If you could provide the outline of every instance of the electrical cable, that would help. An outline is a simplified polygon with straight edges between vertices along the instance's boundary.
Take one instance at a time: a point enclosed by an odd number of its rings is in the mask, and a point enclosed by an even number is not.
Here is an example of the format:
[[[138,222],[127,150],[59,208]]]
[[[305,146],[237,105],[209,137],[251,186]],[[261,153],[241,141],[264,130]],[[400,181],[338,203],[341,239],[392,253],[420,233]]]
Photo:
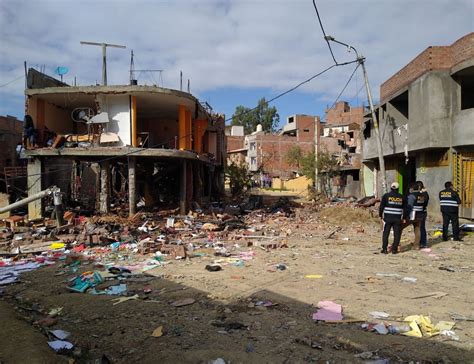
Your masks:
[[[325,73],[333,68],[350,64],[358,62],[358,59],[353,61],[345,62],[344,63],[334,64],[328,67],[322,71],[301,82],[295,86],[280,94],[268,100],[264,100],[266,105],[287,94],[295,90],[305,84],[311,81],[321,75]],[[241,117],[258,109],[262,105],[258,105],[253,108],[241,113],[237,115],[233,115],[229,118],[225,120],[225,122],[230,121],[235,118]]]
[[[0,89],[2,87],[4,87],[12,83],[21,79],[22,78],[24,78],[24,75],[22,75],[4,84],[0,85]]]
[[[332,50],[331,46],[326,34],[320,17],[319,12],[317,8],[315,0],[313,0],[313,4],[319,23],[325,40],[328,46],[330,52],[335,64],[337,65],[339,64],[335,58],[334,54]]]
[[[341,91],[338,95],[334,102],[330,108],[331,109],[335,106],[339,99],[342,95],[351,81],[358,68],[360,65],[361,64],[357,64],[357,65],[350,76],[348,80]]]

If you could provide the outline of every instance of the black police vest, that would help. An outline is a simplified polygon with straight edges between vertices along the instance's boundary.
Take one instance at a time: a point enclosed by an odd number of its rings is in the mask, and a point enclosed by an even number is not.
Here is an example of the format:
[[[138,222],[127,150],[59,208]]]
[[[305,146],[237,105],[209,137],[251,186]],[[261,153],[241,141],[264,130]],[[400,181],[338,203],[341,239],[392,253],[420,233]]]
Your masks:
[[[393,217],[401,217],[403,214],[403,198],[400,194],[396,193],[392,194],[393,193],[389,193],[387,197],[386,204],[383,211],[384,215],[389,215]]]
[[[446,189],[441,191],[439,195],[441,211],[447,211],[445,212],[453,211],[457,211],[459,206],[455,193],[450,189]]]
[[[426,212],[426,206],[425,208],[426,199],[426,195],[418,191],[416,191],[412,193],[414,195],[416,199],[414,204],[413,207],[413,211],[416,211],[414,212],[419,213]]]

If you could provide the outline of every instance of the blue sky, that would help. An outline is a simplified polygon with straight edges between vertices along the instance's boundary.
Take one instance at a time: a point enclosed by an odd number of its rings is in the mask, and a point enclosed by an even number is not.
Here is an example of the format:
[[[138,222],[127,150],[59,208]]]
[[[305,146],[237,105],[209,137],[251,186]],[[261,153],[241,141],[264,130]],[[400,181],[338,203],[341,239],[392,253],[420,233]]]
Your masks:
[[[51,75],[57,66],[67,66],[70,70],[64,81],[71,83],[76,75],[79,85],[89,85],[101,80],[101,48],[81,45],[80,40],[124,44],[128,49],[109,49],[108,54],[108,84],[128,84],[130,50],[134,49],[136,69],[163,69],[163,87],[179,88],[179,72],[191,80],[191,90],[201,101],[209,101],[215,111],[231,115],[237,105],[253,107],[261,97],[270,98],[290,88],[330,65],[331,59],[319,28],[311,0],[202,0],[198,1],[106,0],[84,1],[56,0],[1,0],[0,8],[0,115],[9,114],[22,118],[24,110],[23,81],[23,60],[31,66],[42,67]],[[367,67],[374,96],[378,98],[380,84],[430,45],[448,45],[474,29],[473,0],[318,0],[318,4],[326,32],[345,42],[353,45],[367,57]],[[298,113],[324,116],[324,109],[334,101],[354,68],[350,65],[332,70],[274,103],[283,122],[290,115]],[[357,92],[362,84],[362,75],[359,69],[342,98],[356,104],[366,101],[365,91]],[[335,47],[336,58],[341,61],[355,59],[344,47]],[[153,78],[145,73],[138,76],[139,84],[153,84]]]

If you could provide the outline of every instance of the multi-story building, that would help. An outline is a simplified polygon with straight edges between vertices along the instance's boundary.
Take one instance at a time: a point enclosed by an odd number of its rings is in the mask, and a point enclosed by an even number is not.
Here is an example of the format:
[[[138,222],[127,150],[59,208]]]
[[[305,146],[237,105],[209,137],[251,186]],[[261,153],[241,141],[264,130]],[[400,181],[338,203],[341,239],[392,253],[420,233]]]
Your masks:
[[[24,166],[24,160],[19,158],[20,148],[22,140],[23,122],[12,116],[9,115],[5,116],[0,116],[0,145],[2,146],[0,149],[0,192],[4,192],[9,195],[6,199],[13,201],[22,196],[26,186],[26,169]]]
[[[259,171],[272,177],[287,178],[292,177],[294,168],[287,163],[286,156],[291,147],[298,145],[304,153],[306,153],[314,151],[315,135],[315,128],[320,122],[319,117],[315,116],[297,114],[287,118],[287,123],[279,134],[266,133],[259,128],[252,134],[245,136],[245,146],[247,149],[247,163],[250,172],[254,172]]]
[[[0,172],[6,167],[12,167],[17,166],[18,160],[17,145],[21,143],[23,127],[23,123],[14,116],[6,115],[8,116],[0,116],[0,143],[2,147],[0,150]]]
[[[406,192],[409,183],[418,180],[423,181],[432,196],[428,209],[433,213],[440,211],[437,195],[447,181],[452,180],[462,199],[460,216],[474,219],[473,185],[474,181],[474,33],[470,33],[447,46],[430,46],[380,86],[380,104],[376,109],[388,182],[396,181],[400,182],[400,192]],[[374,127],[371,117],[367,115],[363,131],[364,185],[366,195],[381,195],[381,180],[379,174],[378,158]]]
[[[79,202],[82,207],[96,208],[103,213],[108,212],[112,201],[122,201],[128,199],[128,208],[130,215],[135,213],[138,201],[143,205],[152,207],[158,204],[179,203],[181,214],[185,212],[192,201],[199,201],[223,190],[224,179],[223,172],[226,157],[224,127],[224,116],[213,113],[205,107],[190,93],[153,86],[130,85],[122,86],[69,86],[30,68],[28,76],[27,99],[27,113],[33,117],[39,148],[28,150],[28,192],[34,194],[52,185],[58,185],[64,192],[68,202]],[[41,200],[29,203],[29,219],[40,216],[42,211]]]

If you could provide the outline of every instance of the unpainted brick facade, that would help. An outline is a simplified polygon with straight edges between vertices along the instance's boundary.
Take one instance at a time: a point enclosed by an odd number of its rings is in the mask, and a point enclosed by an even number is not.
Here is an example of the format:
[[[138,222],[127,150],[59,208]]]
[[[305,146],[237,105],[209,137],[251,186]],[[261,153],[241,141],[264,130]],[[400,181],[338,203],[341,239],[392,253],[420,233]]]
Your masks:
[[[464,61],[474,57],[474,31],[465,36],[448,46],[430,46],[404,67],[381,85],[380,90],[380,96],[382,103],[402,89],[427,72],[438,70],[448,70],[454,67]]]

